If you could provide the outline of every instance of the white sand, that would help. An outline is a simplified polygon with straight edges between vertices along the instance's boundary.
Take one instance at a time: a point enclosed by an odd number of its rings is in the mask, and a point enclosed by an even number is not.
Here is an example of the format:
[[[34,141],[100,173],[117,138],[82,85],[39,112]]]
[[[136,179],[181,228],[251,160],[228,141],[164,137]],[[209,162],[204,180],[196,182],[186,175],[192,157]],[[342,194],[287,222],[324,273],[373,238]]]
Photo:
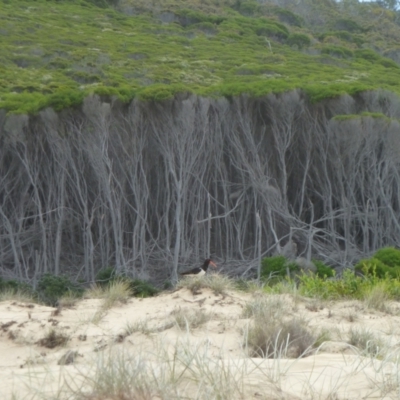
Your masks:
[[[235,381],[224,383],[231,386],[232,394],[227,394],[224,398],[285,399],[397,399],[400,393],[400,374],[395,358],[399,355],[400,331],[400,313],[398,304],[392,302],[390,314],[367,309],[361,302],[351,301],[318,303],[312,300],[299,300],[295,303],[290,296],[281,296],[287,304],[286,317],[299,316],[305,319],[313,332],[328,331],[332,340],[323,344],[317,352],[305,358],[274,360],[248,357],[244,344],[243,332],[251,321],[242,317],[242,311],[246,302],[252,300],[252,295],[239,292],[230,292],[227,296],[216,295],[207,289],[202,289],[200,294],[194,295],[185,288],[172,293],[165,293],[153,298],[132,299],[126,304],[116,306],[99,316],[101,300],[82,300],[71,309],[62,309],[58,315],[54,315],[55,308],[10,301],[0,303],[0,399],[11,399],[12,393],[18,398],[49,398],[65,387],[66,381],[78,386],[84,375],[91,376],[100,358],[112,354],[122,354],[128,359],[140,358],[159,366],[180,347],[203,357],[215,377],[223,370],[229,369],[243,385],[236,393],[233,387]],[[385,348],[384,355],[377,358],[362,356],[358,351],[346,343],[350,329],[368,330],[378,337]],[[174,324],[173,312],[179,310],[199,310],[212,313],[212,319],[196,329],[183,329]],[[64,333],[70,338],[66,346],[49,349],[36,344],[52,329]],[[59,366],[58,361],[69,350],[77,351],[78,355],[71,365]],[[201,384],[192,382],[181,390],[189,397],[196,398],[198,392],[187,388]],[[128,326],[137,332],[124,336]]]

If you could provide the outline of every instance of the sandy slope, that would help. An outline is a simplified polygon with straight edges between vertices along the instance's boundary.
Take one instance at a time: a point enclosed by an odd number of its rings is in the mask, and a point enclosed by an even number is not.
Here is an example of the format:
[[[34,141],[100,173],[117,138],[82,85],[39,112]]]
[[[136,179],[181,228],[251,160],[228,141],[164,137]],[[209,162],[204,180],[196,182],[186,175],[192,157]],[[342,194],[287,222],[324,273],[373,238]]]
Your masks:
[[[15,393],[17,398],[49,398],[66,390],[68,385],[82,388],[85,378],[94,376],[100,364],[110,357],[124,357],[124,365],[132,365],[127,360],[141,360],[157,369],[170,368],[173,357],[186,357],[191,366],[184,374],[193,374],[181,386],[179,392],[190,398],[216,398],[211,389],[204,389],[214,378],[216,383],[226,387],[221,398],[288,399],[367,399],[399,398],[400,374],[395,359],[399,355],[400,313],[397,304],[391,304],[391,313],[367,310],[363,304],[355,301],[324,303],[281,295],[287,305],[283,311],[287,317],[300,316],[307,320],[313,332],[329,331],[332,340],[324,343],[318,351],[306,358],[273,360],[247,357],[243,333],[251,320],[242,317],[243,307],[254,295],[231,291],[227,296],[216,295],[206,288],[194,296],[187,288],[175,292],[162,294],[154,298],[132,299],[126,304],[116,306],[105,312],[101,312],[101,300],[82,300],[71,309],[63,309],[58,313],[51,307],[8,301],[0,303],[0,399],[8,399]],[[386,351],[377,359],[361,356],[358,351],[346,343],[350,328],[372,331],[381,341]],[[200,310],[211,314],[211,319],[199,327],[190,329],[177,326],[176,320],[179,310],[190,311]],[[52,329],[64,333],[70,339],[65,346],[49,349],[37,343]],[[60,359],[69,350],[76,352],[72,364],[59,365]],[[202,382],[192,377],[211,374]],[[154,395],[146,398],[159,398]]]

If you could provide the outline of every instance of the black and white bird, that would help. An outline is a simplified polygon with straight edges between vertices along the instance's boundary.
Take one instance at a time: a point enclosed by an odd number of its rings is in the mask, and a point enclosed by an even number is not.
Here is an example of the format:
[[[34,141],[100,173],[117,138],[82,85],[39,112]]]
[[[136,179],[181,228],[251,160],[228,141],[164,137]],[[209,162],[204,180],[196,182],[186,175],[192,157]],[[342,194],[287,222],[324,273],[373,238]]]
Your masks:
[[[186,277],[202,276],[205,275],[210,264],[213,268],[217,268],[217,266],[210,258],[206,259],[201,267],[197,267],[187,271],[180,273],[181,276]]]

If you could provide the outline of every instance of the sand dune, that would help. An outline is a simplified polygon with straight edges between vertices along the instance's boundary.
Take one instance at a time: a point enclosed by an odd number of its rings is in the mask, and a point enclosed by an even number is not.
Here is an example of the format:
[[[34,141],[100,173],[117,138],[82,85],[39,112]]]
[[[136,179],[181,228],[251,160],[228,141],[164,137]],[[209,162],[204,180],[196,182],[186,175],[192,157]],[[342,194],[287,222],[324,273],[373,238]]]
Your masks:
[[[71,308],[57,309],[40,305],[11,301],[0,302],[0,399],[51,398],[125,399],[189,398],[252,399],[398,399],[400,383],[397,359],[399,354],[400,312],[397,304],[391,304],[387,312],[369,310],[359,301],[321,302],[276,294],[285,304],[283,318],[302,317],[314,333],[327,332],[330,338],[303,358],[292,359],[283,357],[276,359],[251,358],[246,347],[246,332],[252,320],[242,315],[245,304],[260,295],[233,291],[219,296],[208,289],[202,289],[195,295],[185,288],[151,298],[141,299],[133,298],[108,310],[102,309],[102,300],[92,299],[81,300]],[[383,350],[378,355],[370,354],[348,343],[350,331],[375,334]],[[140,396],[123,397],[116,386],[106,395],[106,382],[126,375],[123,385],[140,386]],[[52,332],[66,339],[66,343],[49,349],[44,339]],[[104,383],[104,389],[99,388],[98,381]]]

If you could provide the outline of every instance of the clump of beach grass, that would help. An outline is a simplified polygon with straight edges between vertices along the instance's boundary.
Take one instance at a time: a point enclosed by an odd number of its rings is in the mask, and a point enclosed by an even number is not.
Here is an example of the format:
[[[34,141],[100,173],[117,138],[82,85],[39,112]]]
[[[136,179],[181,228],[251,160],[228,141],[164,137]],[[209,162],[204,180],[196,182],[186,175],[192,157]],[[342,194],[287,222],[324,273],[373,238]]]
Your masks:
[[[364,303],[368,309],[372,309],[386,313],[391,313],[392,311],[388,305],[388,301],[390,300],[388,292],[385,284],[378,284],[373,286],[368,290],[364,296]]]
[[[244,335],[245,345],[248,349],[249,355],[253,357],[278,358],[282,357],[289,358],[298,358],[308,353],[317,341],[317,339],[310,331],[305,320],[301,318],[291,317],[289,307],[286,301],[280,296],[265,296],[258,296],[250,302],[245,305],[242,315],[246,318],[251,318],[251,322],[244,331]]]
[[[61,332],[54,329],[50,329],[42,338],[37,341],[37,344],[44,347],[51,349],[62,346],[65,346],[70,339],[71,338],[67,335]]]
[[[213,291],[214,294],[219,295],[227,295],[228,291],[235,288],[234,280],[224,275],[215,273],[199,277],[186,277],[179,281],[177,285],[177,289],[186,288],[194,294],[199,294],[200,291],[207,288]]]
[[[87,291],[85,295],[86,298],[93,298],[102,299],[103,301],[101,308],[104,310],[110,309],[110,308],[119,303],[125,304],[132,295],[132,291],[129,282],[122,280],[115,280],[104,286],[97,285]]]
[[[362,354],[376,356],[383,352],[384,344],[382,340],[369,330],[360,326],[359,328],[350,328],[348,335],[348,343],[353,346],[359,349]]]
[[[191,329],[195,329],[203,325],[212,319],[213,316],[212,313],[204,311],[200,309],[193,310],[184,308],[184,309],[180,308],[172,311],[171,314],[175,321],[177,326],[181,329],[185,329],[189,330]]]
[[[23,290],[17,290],[13,289],[9,288],[11,289],[7,289],[0,291],[0,302],[3,301],[16,301],[24,303],[34,303],[38,304],[39,303],[37,298],[35,298],[33,294]]]

